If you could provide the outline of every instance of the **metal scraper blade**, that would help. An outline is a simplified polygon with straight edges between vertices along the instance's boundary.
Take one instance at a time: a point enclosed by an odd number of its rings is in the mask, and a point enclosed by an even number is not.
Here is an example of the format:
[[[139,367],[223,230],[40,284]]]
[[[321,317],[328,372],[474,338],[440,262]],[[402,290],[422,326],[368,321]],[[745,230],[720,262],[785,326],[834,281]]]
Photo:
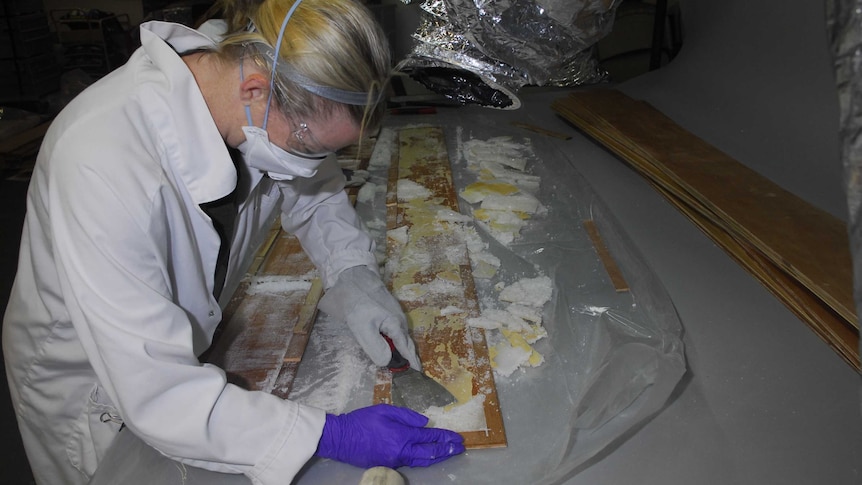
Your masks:
[[[405,370],[392,373],[392,385],[391,389],[392,401],[394,405],[411,409],[418,412],[423,412],[432,406],[441,407],[454,403],[456,399],[446,388],[425,374],[410,368]]]

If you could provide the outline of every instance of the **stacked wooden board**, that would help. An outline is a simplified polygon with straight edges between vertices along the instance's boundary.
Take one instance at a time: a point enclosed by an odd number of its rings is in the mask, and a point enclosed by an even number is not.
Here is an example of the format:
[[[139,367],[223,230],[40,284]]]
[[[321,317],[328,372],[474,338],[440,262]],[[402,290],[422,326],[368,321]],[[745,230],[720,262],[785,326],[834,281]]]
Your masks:
[[[619,91],[608,89],[595,89],[576,92],[553,103],[552,109],[614,152],[647,178],[665,197],[760,281],[856,369],[861,368],[858,352],[859,328],[853,297],[852,267],[846,224],[780,187],[684,129],[647,103],[630,98]]]
[[[399,298],[410,322],[411,332],[424,367],[424,372],[448,388],[458,399],[458,405],[477,405],[484,415],[479,428],[461,431],[467,448],[506,447],[507,441],[483,329],[467,327],[466,318],[479,316],[480,310],[467,249],[445,222],[434,218],[440,207],[451,212],[458,212],[458,205],[442,127],[403,128],[398,134],[398,153],[393,155],[387,194],[387,233],[406,227],[409,234],[408,240],[397,244],[392,237],[388,237],[388,259],[396,261],[408,251],[422,263],[415,266],[404,261],[411,258],[401,257],[391,276],[393,292],[397,297],[406,293],[408,287],[416,288],[415,298]],[[398,195],[399,181],[408,181],[431,191],[428,198],[420,202],[408,201]],[[374,392],[375,402],[391,402],[391,374],[386,370],[379,372]],[[446,287],[446,291],[434,291],[441,285]],[[464,253],[456,255],[452,251]]]

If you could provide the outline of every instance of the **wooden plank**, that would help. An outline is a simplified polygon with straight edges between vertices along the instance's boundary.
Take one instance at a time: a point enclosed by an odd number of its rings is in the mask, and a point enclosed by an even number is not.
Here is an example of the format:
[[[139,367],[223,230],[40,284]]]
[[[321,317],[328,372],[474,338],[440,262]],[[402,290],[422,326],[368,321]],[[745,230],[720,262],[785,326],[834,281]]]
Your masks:
[[[259,248],[247,273],[251,275],[257,274],[263,263],[267,255],[277,240],[281,233],[281,229],[280,220],[276,220],[274,223],[267,236],[260,248]]]
[[[561,133],[546,129],[538,126],[523,122],[512,122],[511,124],[516,127],[544,135],[565,140],[569,140],[572,138],[571,135]]]
[[[310,332],[317,314],[317,305],[323,293],[322,282],[319,277],[311,281],[311,286],[306,295],[305,301],[300,309],[296,324],[293,329],[292,336],[284,358],[284,362],[300,362],[310,338]]]
[[[224,313],[225,322],[205,360],[225,370],[231,382],[247,389],[271,392],[277,387],[289,389],[289,381],[295,374],[295,366],[286,366],[286,363],[298,363],[304,353],[322,289],[314,267],[295,238],[285,233],[279,226],[275,226],[258,252],[251,269],[257,271],[248,275],[236,292]],[[255,285],[261,282],[273,284],[285,283],[285,288],[270,292],[255,292]]]
[[[802,320],[808,323],[814,332],[829,345],[849,364],[858,370],[862,370],[859,353],[859,333],[849,326],[827,305],[806,288],[775,265],[749,244],[735,239],[728,233],[703,216],[662,187],[656,186],[657,190],[686,215],[705,233],[742,266],[752,274],[771,292]]]
[[[629,99],[620,93],[599,91],[595,99],[585,100],[590,91],[580,96],[555,102],[553,108],[589,135],[595,138],[620,156],[651,181],[659,191],[822,337],[850,364],[858,369],[858,324],[852,304],[852,277],[845,225],[833,217],[814,208],[728,157],[680,128],[645,103]],[[642,130],[629,126],[628,119],[649,127],[649,133],[661,131],[662,135],[653,143]]]
[[[271,393],[283,399],[288,399],[297,373],[300,362],[286,362],[281,368],[272,390]]]
[[[309,332],[304,334],[293,334],[290,339],[283,359],[283,363],[300,363],[310,338]]]
[[[297,318],[301,306],[305,299],[305,291],[298,290],[273,293],[258,293],[244,298],[221,335],[209,358],[209,362],[225,370],[230,377],[230,381],[247,389],[269,391],[282,365],[287,348],[292,336],[292,327],[283,323]]]
[[[323,286],[320,278],[314,278],[311,282],[311,286],[307,293],[306,298],[295,326],[292,333],[299,335],[309,334],[317,312],[317,305],[323,293]]]
[[[583,224],[604,267],[609,276],[614,287],[617,292],[628,292],[630,289],[620,269],[611,255],[602,238],[593,220],[584,220]]]
[[[414,298],[399,298],[411,325],[411,331],[426,373],[452,391],[462,404],[473,399],[480,399],[484,412],[484,423],[476,429],[462,432],[467,448],[506,447],[506,437],[483,330],[466,327],[466,318],[479,315],[479,306],[466,247],[457,237],[453,230],[446,230],[446,224],[433,219],[441,206],[458,212],[458,205],[442,128],[438,127],[407,128],[400,131],[397,170],[390,170],[390,190],[397,188],[397,179],[410,180],[432,191],[430,201],[418,203],[400,200],[390,193],[387,200],[398,202],[389,204],[389,229],[408,226],[408,242],[401,248],[388,243],[389,257],[396,258],[410,254],[422,257],[419,266],[409,263],[409,257],[401,257],[392,276],[392,286],[396,297],[413,288],[420,289]],[[389,372],[380,372],[375,390],[375,402],[391,402]],[[446,286],[453,291],[421,290],[434,285]],[[455,308],[457,312],[442,314],[442,308]]]
[[[634,100],[615,90],[598,89],[572,94],[565,104],[565,111],[589,111],[603,119],[611,128],[606,134],[640,150],[643,157],[633,162],[650,164],[719,217],[735,235],[747,241],[823,300],[846,320],[858,328],[852,293],[852,270],[846,226],[842,221],[808,203],[728,156],[684,129],[646,103]]]
[[[310,275],[309,280],[316,272],[316,268],[302,249],[298,239],[291,235],[281,231],[269,253],[258,271],[258,275],[293,275],[297,277],[301,277],[305,275]]]

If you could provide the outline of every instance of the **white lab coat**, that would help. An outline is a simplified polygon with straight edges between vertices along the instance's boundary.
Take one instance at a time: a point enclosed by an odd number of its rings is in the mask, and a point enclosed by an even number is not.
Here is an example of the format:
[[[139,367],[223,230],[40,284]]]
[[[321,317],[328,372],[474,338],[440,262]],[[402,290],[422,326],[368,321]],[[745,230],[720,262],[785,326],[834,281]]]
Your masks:
[[[142,45],[125,65],[84,91],[55,119],[44,140],[29,189],[18,271],[3,323],[3,347],[13,403],[28,456],[39,484],[85,484],[124,421],[129,429],[161,453],[188,464],[230,473],[242,473],[258,484],[287,484],[314,452],[323,427],[325,412],[259,392],[250,392],[227,383],[223,370],[198,362],[197,356],[209,346],[223,307],[212,297],[214,268],[220,241],[211,221],[198,205],[222,198],[233,191],[238,180],[233,163],[191,73],[174,50],[181,52],[213,43],[208,37],[179,25],[151,21],[140,28]],[[343,178],[332,157],[313,179],[276,183],[243,165],[251,182],[237,189],[242,198],[222,302],[230,298],[281,204],[283,227],[298,236],[329,287],[342,269],[362,264],[376,270],[372,241],[363,231],[343,192]]]

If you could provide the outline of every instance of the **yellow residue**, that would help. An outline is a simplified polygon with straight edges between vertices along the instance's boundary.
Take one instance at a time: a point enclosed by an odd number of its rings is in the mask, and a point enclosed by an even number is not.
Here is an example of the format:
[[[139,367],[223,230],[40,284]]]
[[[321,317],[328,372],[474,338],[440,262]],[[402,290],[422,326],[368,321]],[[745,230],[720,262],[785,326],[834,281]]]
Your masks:
[[[492,215],[490,210],[480,208],[473,211],[473,216],[477,219],[486,222],[490,220]]]
[[[436,276],[438,279],[454,283],[460,285],[462,284],[460,273],[460,268],[454,267],[453,269],[446,271],[438,273]]]
[[[497,271],[497,267],[490,264],[484,261],[480,260],[476,262],[475,268],[472,273],[474,278],[481,279],[490,279],[495,275]]]
[[[409,311],[407,313],[408,325],[411,330],[420,329],[429,329],[433,327],[435,323],[435,319],[439,314],[439,309],[424,306]]]
[[[481,180],[494,180],[497,178],[496,177],[493,172],[489,170],[486,168],[481,168],[478,173],[478,178]]]
[[[475,203],[479,202],[489,195],[511,195],[520,192],[518,188],[510,183],[495,181],[480,181],[468,185],[461,194],[464,199],[471,203]]]
[[[528,324],[529,330],[521,331],[521,334],[526,342],[533,343],[539,340],[548,336],[547,330],[541,325]]]
[[[506,329],[500,329],[512,347],[521,349],[526,352],[530,352],[530,357],[528,361],[530,366],[535,367],[541,364],[544,360],[543,356],[534,350],[521,333],[511,331]]]
[[[473,397],[473,383],[474,377],[472,373],[461,367],[451,370],[449,375],[453,377],[446,382],[440,383],[456,398],[457,402],[445,407],[444,410],[448,410],[456,406],[469,402]]]
[[[530,218],[530,214],[522,211],[508,211],[478,208],[473,210],[473,215],[475,218],[484,222],[493,221],[501,219],[507,219],[515,216],[522,220],[526,220]]]
[[[494,221],[489,222],[489,227],[493,230],[500,232],[508,232],[513,233],[517,235],[520,231],[523,226],[523,223],[500,222]]]

